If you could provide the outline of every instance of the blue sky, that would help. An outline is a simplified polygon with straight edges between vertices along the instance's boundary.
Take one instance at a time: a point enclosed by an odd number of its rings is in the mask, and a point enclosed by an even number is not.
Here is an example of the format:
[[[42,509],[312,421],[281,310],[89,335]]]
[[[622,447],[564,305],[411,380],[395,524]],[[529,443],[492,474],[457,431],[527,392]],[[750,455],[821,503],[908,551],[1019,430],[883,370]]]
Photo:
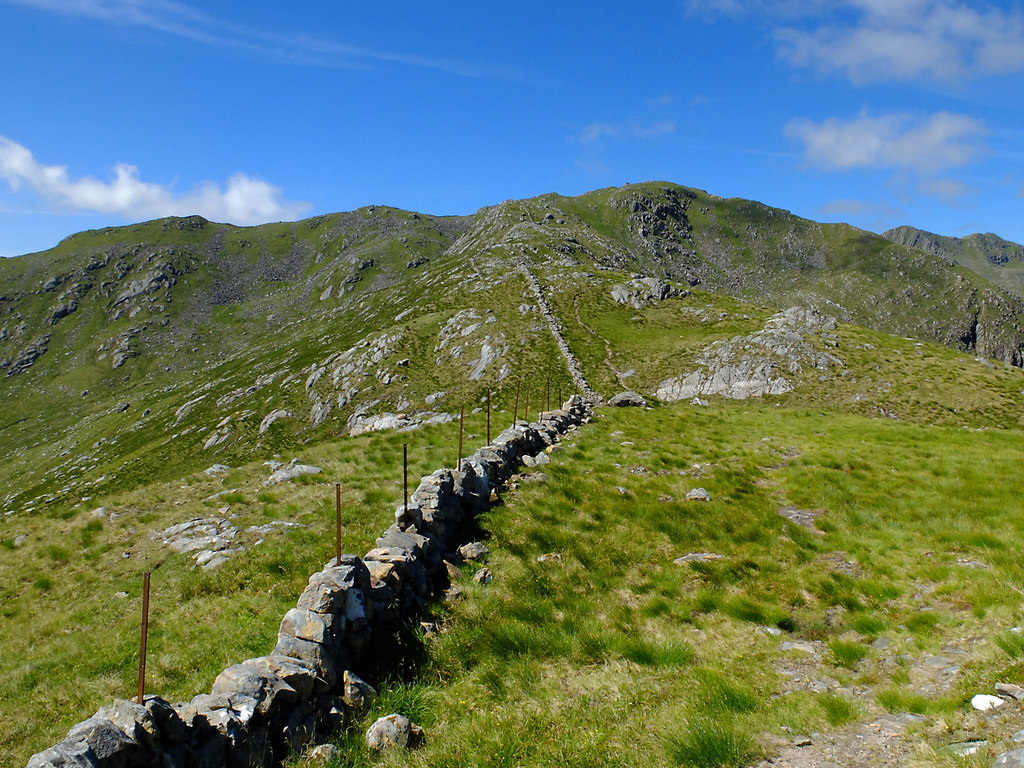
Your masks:
[[[669,180],[725,196],[753,198],[820,221],[846,221],[874,232],[905,223],[947,235],[988,231],[1024,243],[1024,8],[1020,2],[962,3],[951,0],[682,0],[634,5],[596,0],[586,3],[271,3],[159,0],[0,0],[0,48],[6,75],[0,79],[0,256],[43,250],[75,231],[191,212],[240,225],[295,218],[384,203],[431,214],[465,214],[496,202],[554,191],[564,194],[652,179]]]

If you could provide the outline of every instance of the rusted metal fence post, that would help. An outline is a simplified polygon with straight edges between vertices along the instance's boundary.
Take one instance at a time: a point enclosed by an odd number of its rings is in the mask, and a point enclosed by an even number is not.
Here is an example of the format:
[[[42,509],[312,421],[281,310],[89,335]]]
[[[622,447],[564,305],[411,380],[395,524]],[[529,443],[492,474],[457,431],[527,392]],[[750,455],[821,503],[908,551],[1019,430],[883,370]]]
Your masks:
[[[464,404],[460,410],[459,446],[459,453],[457,463],[457,471],[461,471],[462,456],[463,450],[463,435],[464,413]]]
[[[407,444],[403,444],[403,513],[408,509],[408,467]]]
[[[336,484],[336,566],[340,567],[341,563],[341,486],[340,482]]]
[[[490,420],[491,408],[491,392],[488,388],[487,395],[487,401],[486,410],[487,416],[486,439],[486,444],[490,445],[491,439],[491,424]]]
[[[529,401],[530,389],[529,384],[526,389],[524,407],[524,417],[527,422],[529,421]]]
[[[140,651],[140,662],[138,680],[137,702],[143,705],[145,675],[147,648],[150,587],[150,580],[151,572],[147,571],[144,575],[142,616]]]
[[[518,410],[520,394],[520,383],[521,382],[517,381],[514,411],[513,426],[518,419]]]

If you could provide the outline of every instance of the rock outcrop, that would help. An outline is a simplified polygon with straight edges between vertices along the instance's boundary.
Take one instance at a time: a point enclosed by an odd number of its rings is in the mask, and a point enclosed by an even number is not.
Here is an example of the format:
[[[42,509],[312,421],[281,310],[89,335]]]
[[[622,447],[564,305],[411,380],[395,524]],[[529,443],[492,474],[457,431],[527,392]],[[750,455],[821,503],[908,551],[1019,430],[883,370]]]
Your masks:
[[[8,367],[6,374],[7,377],[26,371],[41,357],[47,352],[48,344],[51,338],[51,335],[44,335],[34,341],[18,353]]]
[[[612,299],[617,303],[628,305],[636,309],[640,309],[654,302],[660,301],[679,296],[685,297],[689,295],[689,291],[682,291],[657,278],[649,277],[631,280],[627,285],[617,284],[611,290]]]
[[[819,349],[820,345],[836,346],[838,342],[829,332],[837,327],[836,319],[810,309],[794,307],[770,317],[763,330],[748,336],[737,336],[730,340],[714,342],[697,357],[698,368],[687,375],[663,380],[654,394],[663,401],[687,400],[704,395],[720,395],[735,399],[781,394],[792,390],[792,382],[784,376],[798,374],[808,366],[822,370],[843,366],[843,362],[833,354]]]

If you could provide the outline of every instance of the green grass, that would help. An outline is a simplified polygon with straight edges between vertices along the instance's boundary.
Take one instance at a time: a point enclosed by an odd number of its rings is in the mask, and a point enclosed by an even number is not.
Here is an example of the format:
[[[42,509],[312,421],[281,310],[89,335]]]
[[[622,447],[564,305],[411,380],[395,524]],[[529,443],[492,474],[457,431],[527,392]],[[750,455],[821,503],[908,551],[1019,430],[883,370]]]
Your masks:
[[[869,652],[867,647],[858,642],[850,641],[839,639],[835,639],[829,642],[829,648],[836,664],[849,669],[854,669],[861,660],[868,656]]]
[[[674,764],[688,768],[714,768],[746,765],[753,755],[753,747],[751,739],[725,723],[697,718],[686,724],[684,734],[669,736],[667,750]]]
[[[1011,659],[1016,660],[1024,658],[1024,633],[1007,632],[998,634],[994,639],[995,644],[1006,653]]]
[[[525,483],[480,521],[490,534],[492,585],[471,588],[467,600],[437,609],[443,633],[424,647],[426,657],[405,684],[419,686],[417,709],[428,728],[428,741],[413,753],[383,760],[383,764],[605,765],[613,762],[643,765],[743,765],[757,760],[765,748],[755,736],[784,726],[804,732],[849,726],[881,707],[894,712],[920,712],[954,721],[971,716],[964,703],[978,676],[998,677],[1003,661],[972,653],[962,688],[934,699],[908,690],[908,667],[876,666],[868,642],[883,633],[936,647],[998,621],[1015,621],[1016,601],[997,585],[1020,582],[1022,564],[972,533],[1004,538],[1019,529],[1011,500],[1022,489],[993,482],[1021,453],[1016,433],[962,431],[761,405],[725,405],[708,409],[666,408],[648,412],[604,411],[545,468],[546,482]],[[757,627],[782,623],[792,639],[823,639],[828,650],[818,675],[850,676],[855,667],[876,690],[875,696],[781,694],[788,682],[774,670],[775,660],[803,658]],[[822,538],[785,526],[775,510],[784,503],[826,510],[829,532]],[[692,550],[724,555],[715,561],[677,566],[671,560]],[[697,483],[710,491],[712,502],[701,504],[674,501]],[[340,737],[354,766],[371,760],[348,735]],[[991,569],[957,570],[956,559],[983,555]],[[970,602],[981,592],[989,597],[986,617],[977,617]],[[562,554],[561,565],[543,565],[535,557],[551,550]],[[523,740],[524,723],[541,738]],[[945,481],[930,488],[922,479],[938,476]],[[921,590],[928,579],[942,579],[933,590]],[[694,463],[709,465],[691,477]]]
[[[862,708],[854,700],[842,695],[829,693],[819,696],[818,702],[823,711],[828,722],[832,726],[841,726],[858,719],[862,714]]]

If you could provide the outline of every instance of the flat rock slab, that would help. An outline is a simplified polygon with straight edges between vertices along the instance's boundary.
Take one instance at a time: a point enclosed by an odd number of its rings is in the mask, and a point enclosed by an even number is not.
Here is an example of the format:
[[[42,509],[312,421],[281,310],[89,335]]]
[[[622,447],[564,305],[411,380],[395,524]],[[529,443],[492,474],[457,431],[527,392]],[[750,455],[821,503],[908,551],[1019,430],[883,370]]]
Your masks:
[[[778,514],[784,518],[813,532],[818,535],[824,535],[822,531],[817,528],[814,520],[827,512],[823,509],[807,510],[803,510],[788,506],[777,510]]]
[[[724,555],[711,552],[691,552],[673,560],[673,564],[680,565],[692,562],[708,562],[721,559],[724,559]]]

